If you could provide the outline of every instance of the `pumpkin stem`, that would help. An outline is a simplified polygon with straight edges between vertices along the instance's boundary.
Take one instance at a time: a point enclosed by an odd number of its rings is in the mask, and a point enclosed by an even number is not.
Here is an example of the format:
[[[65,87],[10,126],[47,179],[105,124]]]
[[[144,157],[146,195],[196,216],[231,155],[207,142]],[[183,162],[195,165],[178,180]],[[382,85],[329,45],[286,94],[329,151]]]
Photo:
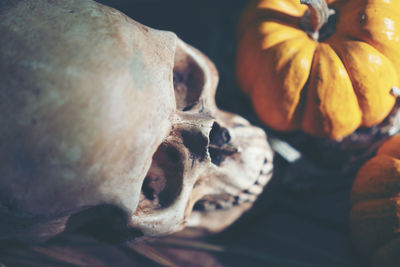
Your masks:
[[[334,9],[329,9],[327,3],[326,5],[326,0],[300,0],[300,3],[308,6],[309,8],[305,14],[303,18],[304,22],[302,24],[309,36],[313,39],[317,41],[319,38],[319,32],[322,27],[328,22],[329,17],[335,13]]]

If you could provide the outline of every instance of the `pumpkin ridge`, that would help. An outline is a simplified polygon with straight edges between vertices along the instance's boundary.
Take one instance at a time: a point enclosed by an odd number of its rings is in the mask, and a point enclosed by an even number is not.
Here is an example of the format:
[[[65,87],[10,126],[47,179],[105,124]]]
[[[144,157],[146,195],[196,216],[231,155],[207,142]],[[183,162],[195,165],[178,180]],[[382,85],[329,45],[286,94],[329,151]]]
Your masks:
[[[365,27],[361,25],[355,29],[349,29],[343,25],[341,25],[341,21],[352,21],[352,18],[356,17],[361,20],[363,19],[362,14],[364,14],[365,21],[369,18],[370,20],[375,18],[375,16],[367,16],[366,14],[368,9],[374,9],[374,11],[384,9],[382,10],[386,10],[385,14],[385,18],[389,18],[396,23],[397,34],[400,34],[400,21],[397,16],[392,13],[399,13],[394,11],[394,10],[390,8],[380,6],[373,8],[374,5],[369,4],[369,5],[359,7],[345,14],[340,16],[340,21],[338,21],[338,32],[345,36],[351,36],[351,39],[356,39],[366,43],[373,47],[388,58],[391,58],[390,62],[397,67],[394,69],[399,69],[400,65],[400,60],[396,64],[392,61],[397,57],[390,54],[394,50],[400,50],[400,43],[396,43],[396,48],[393,47],[393,44],[387,44],[387,40],[380,40],[376,35],[381,32],[374,32],[376,31],[373,26]],[[356,25],[362,23],[357,21],[356,21]]]
[[[352,33],[340,32],[341,35],[346,37],[352,40],[364,42],[373,47],[381,53],[387,57],[387,56],[384,52],[380,47],[376,45],[376,41],[368,36],[371,35],[370,31],[364,30],[370,34],[365,34],[365,32],[364,33],[360,30],[356,30],[356,33]],[[355,12],[349,13],[347,17],[351,17],[355,16],[352,14],[357,13],[355,14],[360,13],[360,11],[364,9],[360,8],[358,12],[354,11]],[[383,41],[382,45],[386,46]]]
[[[378,2],[374,0],[365,0],[365,1],[361,3],[357,3],[357,0],[349,2],[346,4],[339,5],[335,9],[340,13],[340,17],[344,19],[344,21],[348,21],[349,16],[350,17],[354,17],[355,13],[359,13],[360,11],[364,11],[369,8],[371,8],[375,10],[378,9],[386,9],[387,11],[395,13],[395,18],[396,16],[400,16],[400,12],[396,7],[396,3],[393,2],[395,1],[389,2],[384,0]],[[348,0],[343,0],[346,1]]]
[[[306,99],[307,99],[306,95],[310,81],[311,76],[312,72],[312,64],[313,64],[316,53],[317,48],[318,46],[318,42],[315,43],[317,43],[313,52],[313,55],[311,61],[312,62],[308,72],[307,79],[304,84],[302,88],[299,91],[298,99],[297,104],[292,110],[291,115],[291,119],[292,123],[294,123],[298,126],[295,128],[300,128],[301,123],[301,118],[303,118],[304,114],[304,108],[306,104]],[[299,49],[298,51],[293,57],[300,53]]]
[[[305,118],[305,108],[307,105],[308,100],[307,102],[308,97],[307,97],[311,79],[311,77],[313,73],[313,66],[315,63],[317,51],[319,46],[318,42],[316,42],[317,44],[313,53],[313,56],[311,60],[311,66],[308,73],[306,82],[305,83],[303,87],[300,91],[300,94],[298,104],[294,113],[297,111],[298,121],[298,129],[303,129],[306,133],[306,131],[303,127],[303,122]]]
[[[332,117],[327,114],[326,110],[322,111],[321,109],[321,112],[326,119],[327,119],[327,123],[329,124],[328,129],[330,130],[326,130],[324,129],[325,132],[332,132],[333,130],[333,121]],[[327,43],[332,50],[336,55],[337,56],[340,58],[337,54],[336,52],[331,45]],[[324,99],[326,98],[327,90],[324,90],[324,96],[320,98]],[[325,101],[321,101],[320,104],[321,104]],[[325,126],[324,127],[325,129]]]
[[[387,54],[388,52],[384,50],[391,49],[391,48],[383,42],[380,43],[380,45],[377,45],[377,41],[368,38],[366,41],[369,44],[379,51],[381,53],[387,57],[389,56]],[[388,14],[386,18],[389,17],[390,13],[396,13],[392,15],[394,16],[392,17],[391,15],[390,18],[394,18],[391,20],[394,21],[399,20],[400,14],[400,12],[395,12],[395,10],[394,9],[390,9],[386,7],[379,7],[381,8],[385,10],[386,10],[386,14]],[[400,34],[400,21],[396,23],[397,25],[397,31],[394,31],[394,33]],[[396,50],[400,50],[400,44],[398,41],[397,45]],[[394,64],[393,60],[390,60],[391,63]],[[397,70],[397,74],[399,75],[399,70]],[[399,64],[397,67],[399,67],[400,65],[400,61]],[[384,46],[387,49],[383,49]]]
[[[281,112],[273,114],[264,112],[257,108],[261,105],[257,105],[256,102],[263,101],[262,107],[269,104],[270,98],[265,96],[265,91],[273,91],[278,88],[271,88],[271,85],[262,90],[264,96],[260,97],[261,90],[257,90],[259,84],[265,84],[264,80],[265,76],[264,72],[259,73],[256,80],[253,84],[252,93],[250,94],[257,114],[258,114],[262,121],[269,123],[278,129],[291,130],[298,129],[301,122],[301,108],[302,92],[304,92],[304,87],[309,79],[309,74],[311,71],[311,65],[307,74],[302,77],[306,77],[304,84],[300,89],[295,91],[299,94],[291,100],[297,99],[297,101],[291,102],[289,108],[280,109]],[[288,72],[288,69],[295,67],[289,63],[294,62],[289,60],[297,57],[306,46],[302,45],[304,42],[308,42],[310,41],[307,36],[299,36],[275,45],[263,51],[262,54],[274,53],[270,50],[274,49],[280,51],[279,46],[286,45],[286,43],[297,40],[299,41],[293,49],[287,61],[281,63],[284,65],[273,65],[266,68],[269,69],[277,73]],[[276,105],[276,101],[280,101],[280,100],[273,101],[272,105]],[[312,56],[315,57],[315,49],[312,53]],[[262,60],[265,62],[272,62],[269,60]],[[276,109],[272,109],[272,111],[277,111]],[[272,86],[276,86],[275,82]],[[282,96],[278,96],[280,99]]]
[[[311,66],[309,70],[309,72],[307,76],[308,77],[303,87],[300,91],[300,94],[298,103],[293,113],[297,118],[298,124],[297,122],[298,126],[297,129],[302,129],[302,126],[304,118],[305,108],[307,104],[307,94],[310,83],[312,72],[312,67],[316,54],[317,46],[313,54]]]
[[[310,80],[311,86],[308,90],[307,107],[305,114],[303,117],[302,128],[305,132],[310,132],[315,135],[320,136],[329,136],[330,139],[340,140],[358,128],[361,122],[361,111],[358,105],[351,101],[358,101],[353,89],[350,79],[340,58],[330,44],[326,43],[318,43],[316,51],[316,55],[313,60]],[[337,69],[338,67],[342,68],[341,72],[331,72],[332,68]],[[338,82],[343,88],[334,87]],[[354,115],[349,117],[350,113]],[[326,73],[330,72],[330,76]],[[329,77],[332,81],[327,79]]]
[[[355,83],[354,79],[353,74],[350,70],[349,72],[349,67],[339,51],[337,50],[339,50],[336,46],[334,42],[327,42],[338,57],[342,63],[344,67],[345,68],[350,80],[352,88],[352,90],[355,94],[358,106],[361,111],[362,117],[365,117],[364,116],[362,106],[360,102],[359,95],[359,94],[355,88],[354,83]],[[357,128],[359,128],[362,124],[363,118],[362,118],[360,125],[359,124]]]
[[[391,88],[398,85],[397,74],[392,63],[387,57],[372,46],[364,42],[359,41],[347,40],[342,37],[338,37],[331,41],[331,45],[336,52],[343,63],[349,76],[361,110],[362,110],[362,121],[360,126],[369,127],[380,123],[389,115],[395,102],[395,98],[390,93]],[[364,68],[360,68],[363,66],[358,66],[360,61],[369,65]],[[366,91],[366,87],[374,89]],[[356,79],[355,75],[359,76]]]
[[[305,101],[305,106],[309,106],[309,99],[308,95],[310,90],[309,88],[311,80],[315,80],[314,79],[313,75],[317,75],[314,70],[317,63],[318,64],[319,64],[320,50],[320,43],[318,43],[314,52],[311,65],[310,72],[307,82],[307,86],[305,96],[306,94]],[[308,116],[304,114],[307,111],[304,111],[302,116],[301,127],[303,131],[307,132],[308,128],[311,128],[311,126],[307,124],[306,118],[308,120]],[[332,129],[332,122],[330,117],[327,117],[324,122],[328,124],[329,129]],[[318,110],[320,113],[321,117],[325,117],[324,116],[323,112],[320,107],[322,103],[321,102],[319,98],[318,100],[319,104],[318,106]],[[319,132],[321,131],[319,130],[313,129],[315,130],[312,131]],[[322,136],[324,134],[320,133],[318,133]]]

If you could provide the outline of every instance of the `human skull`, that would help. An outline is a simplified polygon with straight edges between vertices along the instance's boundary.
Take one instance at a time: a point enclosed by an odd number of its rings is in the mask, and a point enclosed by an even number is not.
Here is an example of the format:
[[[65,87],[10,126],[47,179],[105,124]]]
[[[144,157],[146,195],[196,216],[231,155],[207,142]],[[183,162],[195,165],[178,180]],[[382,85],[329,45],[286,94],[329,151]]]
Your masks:
[[[164,235],[181,230],[186,226],[200,227],[212,232],[223,230],[249,208],[270,178],[272,170],[272,154],[262,130],[252,126],[243,118],[217,109],[214,98],[218,77],[215,67],[207,57],[169,32],[155,30],[142,25],[113,9],[88,0],[13,0],[0,3],[0,32],[3,40],[0,44],[0,148],[0,239],[14,239],[33,241],[45,240],[63,231],[71,221],[83,222],[93,215],[93,207],[114,206],[123,214],[126,229],[135,229],[148,236]]]

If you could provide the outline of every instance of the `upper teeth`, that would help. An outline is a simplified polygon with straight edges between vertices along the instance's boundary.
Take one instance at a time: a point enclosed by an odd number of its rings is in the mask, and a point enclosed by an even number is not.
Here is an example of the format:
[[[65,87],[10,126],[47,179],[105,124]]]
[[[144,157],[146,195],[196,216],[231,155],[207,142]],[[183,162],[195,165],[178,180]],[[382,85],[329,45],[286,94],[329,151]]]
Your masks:
[[[195,210],[208,211],[212,211],[222,209],[227,209],[232,207],[238,205],[249,202],[254,202],[257,198],[258,195],[262,193],[264,187],[272,176],[273,165],[268,154],[257,179],[253,185],[249,188],[242,191],[239,195],[235,196],[226,196],[219,198],[215,198],[211,199],[207,198],[202,199],[197,202],[194,208]]]

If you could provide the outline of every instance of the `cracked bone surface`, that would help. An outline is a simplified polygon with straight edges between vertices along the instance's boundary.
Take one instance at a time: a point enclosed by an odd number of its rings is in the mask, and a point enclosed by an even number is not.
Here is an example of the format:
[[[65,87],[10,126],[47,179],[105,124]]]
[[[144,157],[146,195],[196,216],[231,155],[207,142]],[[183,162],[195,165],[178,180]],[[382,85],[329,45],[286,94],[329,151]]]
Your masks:
[[[0,33],[3,40],[0,44],[0,141],[0,239],[16,239],[24,241],[42,241],[64,231],[67,227],[98,218],[106,222],[104,231],[111,229],[125,233],[138,233],[149,236],[163,235],[179,231],[186,226],[202,228],[211,232],[220,231],[228,226],[249,208],[271,177],[273,153],[267,143],[265,133],[239,116],[219,110],[215,104],[214,96],[218,80],[218,74],[212,62],[199,51],[180,40],[174,33],[152,29],[134,21],[116,10],[89,0],[46,1],[42,0],[18,0],[0,3]],[[100,207],[111,207],[118,210],[122,223],[115,227],[114,218],[99,218],[113,212],[96,214]]]

